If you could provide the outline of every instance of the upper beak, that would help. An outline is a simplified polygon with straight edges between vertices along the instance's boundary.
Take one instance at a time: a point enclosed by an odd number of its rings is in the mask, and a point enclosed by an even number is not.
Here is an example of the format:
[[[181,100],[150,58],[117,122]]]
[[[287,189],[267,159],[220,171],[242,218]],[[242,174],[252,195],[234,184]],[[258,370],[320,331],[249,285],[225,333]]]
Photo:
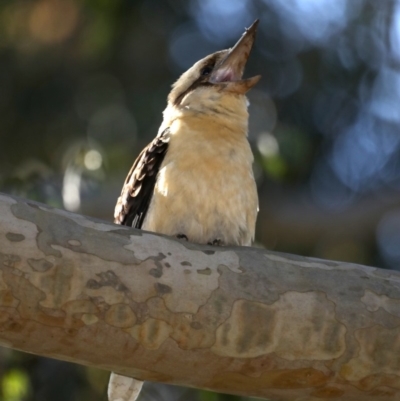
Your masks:
[[[245,80],[241,80],[245,67],[255,40],[256,32],[259,21],[258,18],[244,33],[228,54],[214,69],[210,77],[209,82],[217,84],[220,83],[237,83],[233,87],[231,84],[231,89],[235,92],[245,93],[258,82],[261,77],[259,76],[253,77]]]

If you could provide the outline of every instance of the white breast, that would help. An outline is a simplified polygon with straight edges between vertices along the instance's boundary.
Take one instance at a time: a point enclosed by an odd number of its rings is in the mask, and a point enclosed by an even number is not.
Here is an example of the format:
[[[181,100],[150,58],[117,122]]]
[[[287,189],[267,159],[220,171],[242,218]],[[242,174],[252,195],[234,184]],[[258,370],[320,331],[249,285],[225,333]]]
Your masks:
[[[142,228],[146,230],[172,235],[185,234],[191,242],[207,243],[219,238],[227,245],[250,245],[254,235],[258,203],[256,187],[252,171],[253,157],[247,139],[243,134],[237,136],[229,130],[220,127],[216,134],[214,124],[201,124],[202,130],[193,129],[193,125],[181,121],[171,128],[172,134],[167,154],[159,172],[152,200]]]

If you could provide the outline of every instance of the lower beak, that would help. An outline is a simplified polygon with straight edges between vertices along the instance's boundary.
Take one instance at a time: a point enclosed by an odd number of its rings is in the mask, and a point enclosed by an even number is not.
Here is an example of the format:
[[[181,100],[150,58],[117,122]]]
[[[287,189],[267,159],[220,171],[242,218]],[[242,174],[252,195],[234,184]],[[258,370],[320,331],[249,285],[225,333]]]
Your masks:
[[[216,84],[225,84],[224,87],[230,91],[243,94],[253,87],[259,80],[262,76],[256,76],[248,79],[242,80],[242,76],[248,59],[255,40],[257,26],[260,20],[256,20],[245,32],[239,40],[230,51],[226,57],[215,67],[210,77],[209,82]]]

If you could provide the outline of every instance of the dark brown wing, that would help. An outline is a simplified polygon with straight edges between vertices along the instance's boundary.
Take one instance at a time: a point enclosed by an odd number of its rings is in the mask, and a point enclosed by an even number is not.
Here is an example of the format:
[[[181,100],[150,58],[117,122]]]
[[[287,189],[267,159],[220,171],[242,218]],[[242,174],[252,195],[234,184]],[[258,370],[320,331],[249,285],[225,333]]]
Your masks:
[[[124,183],[121,194],[117,202],[114,213],[114,223],[124,225],[141,228],[149,206],[152,197],[157,176],[160,167],[167,151],[169,140],[169,127],[160,134],[143,150],[135,161]]]

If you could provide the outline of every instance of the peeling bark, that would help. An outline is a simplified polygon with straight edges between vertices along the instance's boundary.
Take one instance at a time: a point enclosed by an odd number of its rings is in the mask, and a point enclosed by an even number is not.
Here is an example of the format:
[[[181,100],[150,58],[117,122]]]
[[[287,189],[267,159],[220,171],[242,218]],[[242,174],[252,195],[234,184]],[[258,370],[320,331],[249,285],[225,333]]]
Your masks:
[[[220,248],[193,244],[88,218],[6,195],[0,195],[0,345],[41,355],[94,366],[139,379],[211,389],[217,391],[285,401],[339,399],[343,401],[400,400],[400,273],[350,264],[275,253],[251,248]]]

